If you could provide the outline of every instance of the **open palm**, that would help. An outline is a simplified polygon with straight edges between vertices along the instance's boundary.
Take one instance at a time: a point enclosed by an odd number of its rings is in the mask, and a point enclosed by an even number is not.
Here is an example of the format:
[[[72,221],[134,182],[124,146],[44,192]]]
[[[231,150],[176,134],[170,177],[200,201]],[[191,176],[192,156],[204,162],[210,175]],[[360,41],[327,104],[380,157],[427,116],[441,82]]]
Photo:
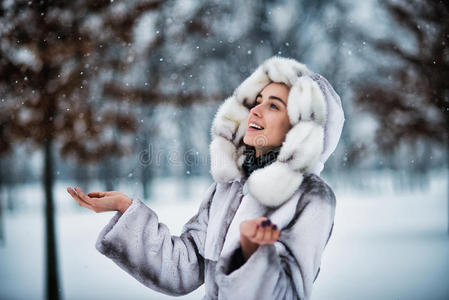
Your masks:
[[[131,203],[132,201],[128,196],[123,193],[117,191],[95,192],[91,192],[85,195],[79,187],[76,187],[75,190],[69,187],[67,190],[72,197],[77,201],[79,205],[87,208],[98,213],[108,211],[120,211],[123,213]]]

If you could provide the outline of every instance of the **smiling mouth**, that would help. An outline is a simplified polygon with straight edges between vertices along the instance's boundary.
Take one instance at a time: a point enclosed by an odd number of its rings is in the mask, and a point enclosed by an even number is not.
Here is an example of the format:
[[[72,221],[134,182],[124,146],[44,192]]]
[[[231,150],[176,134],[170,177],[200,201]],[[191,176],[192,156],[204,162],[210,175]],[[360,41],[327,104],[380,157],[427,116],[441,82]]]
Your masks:
[[[258,130],[263,130],[264,128],[256,124],[252,123],[250,123],[248,127],[251,128]]]

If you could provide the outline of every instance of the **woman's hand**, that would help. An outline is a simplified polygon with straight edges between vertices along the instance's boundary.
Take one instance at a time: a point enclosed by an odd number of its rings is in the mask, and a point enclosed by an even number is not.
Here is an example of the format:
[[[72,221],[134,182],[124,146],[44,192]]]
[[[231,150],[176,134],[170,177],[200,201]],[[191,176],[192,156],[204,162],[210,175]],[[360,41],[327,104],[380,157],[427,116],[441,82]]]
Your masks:
[[[68,187],[67,190],[72,197],[77,201],[79,205],[85,207],[98,213],[108,211],[119,211],[123,214],[131,204],[132,200],[124,194],[120,192],[115,191],[101,192],[92,192],[85,195],[79,187],[76,187],[74,191],[72,188]]]
[[[245,221],[240,224],[240,241],[243,254],[246,261],[256,251],[259,245],[272,244],[277,241],[280,236],[280,231],[274,223],[273,225],[269,218],[264,217],[254,219]]]

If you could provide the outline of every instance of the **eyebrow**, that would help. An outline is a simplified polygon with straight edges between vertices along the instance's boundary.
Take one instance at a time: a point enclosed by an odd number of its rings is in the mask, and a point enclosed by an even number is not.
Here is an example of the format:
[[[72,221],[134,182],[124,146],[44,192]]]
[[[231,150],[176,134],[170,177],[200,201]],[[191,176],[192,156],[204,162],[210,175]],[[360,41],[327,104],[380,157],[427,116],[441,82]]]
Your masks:
[[[287,107],[286,103],[280,98],[275,96],[269,96],[269,99],[276,100],[277,100],[283,103],[285,107]],[[263,96],[259,93],[256,97],[256,100],[258,97],[262,97]]]

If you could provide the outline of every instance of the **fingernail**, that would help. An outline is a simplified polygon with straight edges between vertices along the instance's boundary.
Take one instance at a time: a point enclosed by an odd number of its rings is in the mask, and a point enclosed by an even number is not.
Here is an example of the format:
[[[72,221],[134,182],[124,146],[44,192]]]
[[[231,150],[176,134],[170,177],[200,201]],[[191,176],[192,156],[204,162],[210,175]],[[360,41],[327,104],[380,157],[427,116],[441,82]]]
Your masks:
[[[273,230],[277,230],[277,226],[274,224],[273,223],[272,228]]]
[[[268,218],[266,221],[268,226],[269,224],[270,226],[271,222]]]
[[[262,227],[266,227],[268,225],[266,221],[262,221],[261,225]]]

